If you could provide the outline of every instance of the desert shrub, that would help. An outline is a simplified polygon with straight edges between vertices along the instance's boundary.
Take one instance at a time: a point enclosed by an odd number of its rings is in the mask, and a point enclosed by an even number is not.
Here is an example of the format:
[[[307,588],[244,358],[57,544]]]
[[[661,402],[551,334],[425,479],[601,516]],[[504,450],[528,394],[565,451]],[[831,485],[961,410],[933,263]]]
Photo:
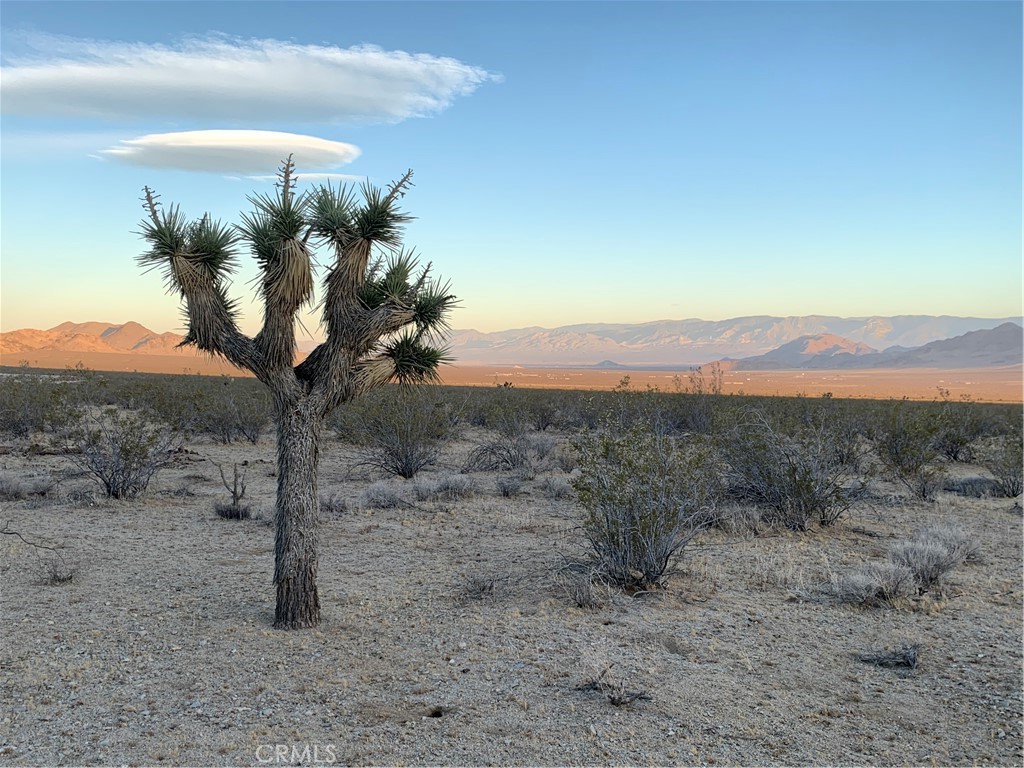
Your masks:
[[[936,418],[934,446],[940,455],[953,462],[968,462],[973,460],[972,444],[983,434],[985,427],[981,412],[972,401],[966,398],[957,401],[951,400],[949,390],[939,389],[942,406]]]
[[[971,476],[955,479],[945,479],[942,490],[967,497],[982,498],[1002,494],[997,480],[978,476]]]
[[[571,473],[577,468],[577,456],[575,451],[569,446],[560,443],[552,452],[552,459],[555,466],[563,472],[567,474]]]
[[[568,497],[572,494],[572,487],[568,479],[563,476],[546,476],[539,482],[538,486],[542,494],[550,499],[562,499]]]
[[[528,439],[523,435],[515,435],[499,434],[499,435],[477,446],[471,451],[463,465],[462,472],[496,471],[503,472],[516,472],[522,477],[532,477],[535,470]]]
[[[213,505],[214,512],[220,517],[224,519],[235,520],[246,520],[251,518],[251,509],[249,505],[236,505],[229,502],[215,501]]]
[[[978,556],[978,546],[961,527],[942,525],[928,528],[917,532],[908,540],[895,543],[890,549],[889,558],[892,564],[906,567],[913,573],[918,592],[923,594],[940,585],[947,575],[959,565]]]
[[[322,515],[326,515],[334,517],[342,517],[348,513],[348,505],[344,497],[338,493],[334,493],[329,495],[321,495],[319,499],[319,508]]]
[[[880,461],[891,478],[901,483],[917,498],[929,500],[942,485],[943,479],[941,471],[932,463],[939,457],[935,439],[938,432],[938,424],[934,413],[919,404],[914,404],[905,399],[900,401],[894,401],[882,415],[874,429],[873,444]]]
[[[476,485],[473,479],[464,475],[452,474],[446,474],[435,478],[427,479],[418,479],[413,488],[415,497],[419,501],[455,501],[472,496],[476,491]]]
[[[74,399],[69,396],[68,384],[54,377],[22,374],[0,377],[0,431],[18,438],[26,438],[37,432],[50,431],[59,431],[67,425],[74,422],[79,416]]]
[[[524,483],[523,478],[515,475],[499,474],[495,480],[496,489],[500,496],[507,498],[514,497],[521,493]]]
[[[917,593],[917,583],[913,571],[904,564],[889,562],[866,564],[833,578],[833,592],[840,601],[870,606],[892,605],[901,599],[907,598]]]
[[[27,499],[28,495],[26,488],[17,478],[6,476],[0,477],[0,501],[10,502]]]
[[[367,486],[362,495],[362,501],[366,507],[378,509],[393,509],[401,506],[404,502],[398,490],[387,481],[377,481]]]
[[[26,480],[5,474],[0,477],[0,501],[20,501],[36,497],[46,497],[51,495],[57,487],[56,483],[51,477],[39,477]]]
[[[261,388],[255,392],[242,396],[231,397],[231,403],[236,426],[241,436],[253,444],[257,443],[264,432],[270,427],[272,419],[272,406],[269,395],[265,389]]]
[[[845,484],[845,467],[833,449],[834,435],[823,419],[792,436],[783,434],[759,411],[751,411],[745,423],[740,424],[721,438],[722,454],[728,465],[727,477],[730,496],[738,501],[752,503],[765,510],[766,522],[776,522],[790,529],[804,531],[815,521],[824,526],[834,524],[850,507],[850,496]]]
[[[534,455],[539,459],[544,460],[550,456],[558,445],[558,440],[549,435],[543,434],[533,434],[527,437],[527,444]]]
[[[142,413],[124,413],[111,408],[86,420],[83,427],[73,434],[78,453],[71,458],[101,483],[108,497],[119,499],[131,499],[142,493],[159,471],[171,463],[173,457],[171,451],[178,446],[178,438],[167,426],[153,423]]]
[[[231,378],[224,377],[218,390],[207,393],[200,402],[201,408],[197,415],[196,428],[200,431],[209,435],[219,442],[229,444],[241,439],[245,439],[255,444],[271,422],[271,405],[269,395],[265,390],[253,392],[237,392]]]
[[[221,479],[224,486],[231,496],[231,503],[215,502],[214,509],[218,516],[227,519],[248,519],[252,516],[250,506],[241,504],[246,492],[246,470],[240,470],[238,464],[234,462],[230,481],[222,465],[217,464]]]
[[[413,478],[421,470],[435,464],[443,447],[455,434],[458,423],[458,414],[445,402],[441,389],[428,386],[398,386],[377,391],[363,399],[360,408],[351,410],[343,422],[344,428],[358,446],[360,458],[358,465],[369,466],[406,479]]]
[[[580,473],[572,482],[582,513],[582,527],[601,573],[610,583],[630,589],[648,589],[663,585],[674,569],[689,542],[712,522],[719,492],[718,465],[708,445],[694,440],[679,445],[671,438],[655,433],[649,425],[639,424],[623,433],[611,428],[596,434],[588,433],[574,439],[573,444],[579,456]]]
[[[169,385],[152,389],[144,402],[158,420],[167,424],[174,430],[186,436],[202,431],[202,419],[207,407],[204,402],[207,395],[197,381],[176,381],[173,386]]]
[[[534,402],[530,411],[530,418],[533,428],[538,431],[542,432],[558,424],[560,415],[555,405],[547,400],[543,399],[539,399]]]
[[[1009,434],[996,440],[995,445],[988,449],[982,458],[983,466],[993,475],[996,489],[1003,496],[1012,498],[1020,495],[1024,490],[1024,445],[1019,431],[1015,434]]]

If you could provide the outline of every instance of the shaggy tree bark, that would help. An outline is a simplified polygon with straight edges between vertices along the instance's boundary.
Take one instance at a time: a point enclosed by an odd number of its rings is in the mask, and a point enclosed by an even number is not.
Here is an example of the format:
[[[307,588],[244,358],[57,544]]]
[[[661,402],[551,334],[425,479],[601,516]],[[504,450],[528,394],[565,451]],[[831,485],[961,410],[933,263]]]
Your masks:
[[[316,582],[318,566],[318,502],[317,477],[322,421],[311,409],[308,397],[293,404],[283,403],[278,404],[278,476],[274,580],[277,590],[275,626],[289,629],[316,626],[320,618],[320,604]]]
[[[414,382],[436,379],[438,366],[449,358],[436,343],[447,329],[447,318],[456,301],[448,286],[431,280],[429,265],[419,270],[414,256],[400,250],[402,225],[410,218],[398,210],[397,201],[411,184],[411,171],[386,191],[364,184],[360,202],[348,188],[321,187],[310,194],[294,194],[294,166],[289,156],[280,170],[277,196],[251,196],[255,210],[232,229],[205,217],[188,223],[175,205],[163,211],[153,191],[145,187],[143,233],[151,248],[138,259],[142,265],[161,268],[170,291],[177,292],[185,303],[188,330],[184,341],[252,372],[274,395],[277,432],[278,472],[274,582],[278,593],[274,627],[292,629],[317,626],[321,617],[317,578],[318,461],[323,421],[333,408],[389,381]],[[261,268],[260,293],[263,303],[263,329],[252,339],[238,331],[236,306],[225,290],[236,264],[235,244],[246,241]],[[331,256],[323,284],[323,321],[327,338],[301,364],[295,365],[295,326],[298,309],[312,300],[314,291],[313,245],[325,246]]]

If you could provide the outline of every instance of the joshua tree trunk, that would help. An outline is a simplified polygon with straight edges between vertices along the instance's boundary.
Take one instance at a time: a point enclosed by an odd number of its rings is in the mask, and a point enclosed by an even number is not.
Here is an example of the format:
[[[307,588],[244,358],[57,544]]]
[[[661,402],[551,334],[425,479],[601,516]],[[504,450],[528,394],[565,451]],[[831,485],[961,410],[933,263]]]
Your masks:
[[[318,501],[317,476],[322,423],[320,418],[313,410],[306,396],[296,402],[281,401],[277,405],[278,475],[274,581],[278,592],[274,626],[285,630],[317,626],[319,622],[320,606],[316,583],[318,564]]]
[[[168,286],[184,299],[189,329],[184,341],[252,372],[274,394],[277,422],[278,476],[274,583],[277,589],[276,628],[294,629],[317,626],[319,619],[317,528],[318,507],[317,474],[322,424],[331,409],[389,381],[414,382],[437,379],[437,366],[448,359],[445,350],[435,345],[447,329],[447,316],[456,302],[448,287],[431,280],[429,266],[419,269],[414,255],[400,250],[402,225],[411,218],[398,210],[397,201],[411,184],[412,170],[385,191],[364,184],[361,205],[352,190],[323,187],[311,194],[295,194],[294,166],[289,156],[281,168],[276,194],[250,197],[256,210],[233,229],[205,217],[190,224],[175,205],[163,211],[153,190],[145,187],[143,233],[151,248],[139,258],[142,265],[162,268]],[[260,292],[264,307],[264,328],[253,338],[238,329],[236,304],[226,293],[236,263],[235,246],[239,239],[248,243],[261,269]],[[327,339],[296,366],[296,312],[314,299],[314,261],[311,249],[318,244],[328,248],[333,258],[328,263],[321,300]]]

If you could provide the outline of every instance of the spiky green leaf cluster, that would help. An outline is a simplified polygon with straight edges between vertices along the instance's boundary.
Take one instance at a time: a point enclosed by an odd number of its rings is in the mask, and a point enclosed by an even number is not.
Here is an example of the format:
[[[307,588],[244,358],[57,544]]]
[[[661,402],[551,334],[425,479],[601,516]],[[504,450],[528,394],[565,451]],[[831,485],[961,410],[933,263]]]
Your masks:
[[[362,186],[363,205],[356,210],[353,219],[353,232],[356,238],[373,242],[387,248],[399,247],[404,224],[413,218],[398,209],[396,196],[366,182]]]
[[[392,360],[395,369],[394,380],[401,383],[420,383],[437,381],[439,378],[437,370],[440,365],[451,362],[451,358],[446,348],[441,348],[424,342],[419,334],[410,331],[403,333],[386,344],[383,354]]]
[[[355,237],[353,218],[356,207],[355,191],[350,187],[342,186],[336,189],[332,185],[328,184],[320,187],[311,194],[308,215],[313,234],[339,250],[344,249]]]
[[[384,264],[379,263],[372,265],[368,271],[367,280],[360,289],[359,299],[367,309],[375,309],[389,301],[401,306],[409,304],[415,297],[415,287],[412,281],[417,264],[417,259],[412,251],[401,251],[390,256]]]
[[[417,295],[413,308],[413,321],[419,335],[428,338],[437,338],[447,333],[450,329],[448,320],[450,313],[458,303],[457,298],[451,292],[450,282],[443,283],[427,282]]]
[[[178,206],[174,205],[164,211],[154,204],[149,210],[150,216],[141,222],[141,234],[151,248],[137,258],[138,263],[148,269],[161,269],[168,291],[184,294],[188,285],[204,280],[217,287],[231,274],[237,265],[236,245],[237,237],[231,227],[222,224],[206,215],[194,222],[189,222]]]

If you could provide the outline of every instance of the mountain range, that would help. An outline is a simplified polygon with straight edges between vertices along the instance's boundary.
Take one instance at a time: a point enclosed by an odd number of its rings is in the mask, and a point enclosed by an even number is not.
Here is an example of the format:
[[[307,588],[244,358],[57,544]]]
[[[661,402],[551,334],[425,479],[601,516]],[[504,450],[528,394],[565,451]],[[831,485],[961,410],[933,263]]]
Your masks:
[[[832,335],[816,335],[806,336],[783,345],[765,354],[737,360],[718,361],[726,370],[829,370],[923,368],[953,369],[1021,365],[1024,360],[1024,327],[1012,322],[1006,322],[994,328],[971,331],[956,337],[934,341],[919,347],[909,348],[894,346],[882,351]]]
[[[456,329],[449,338],[452,354],[460,365],[515,365],[545,367],[688,367],[720,360],[725,368],[744,370],[787,369],[900,368],[907,367],[964,368],[1021,364],[1022,352],[1021,319],[910,315],[906,316],[849,318],[822,316],[779,317],[759,316],[717,321],[693,319],[631,324],[581,324],[550,329],[535,327],[489,333]],[[154,332],[137,323],[66,322],[48,330],[23,329],[0,334],[0,354],[8,366],[34,353],[93,353],[196,358],[194,349],[177,347],[182,338],[179,334]],[[316,342],[300,342],[300,351],[307,353]]]
[[[809,337],[834,337],[840,341],[824,341],[854,346],[844,350],[853,353],[857,345],[863,345],[861,352],[917,347],[974,331],[992,329],[1005,323],[1021,323],[1021,318],[987,318],[915,315],[848,318],[816,315],[787,317],[755,316],[716,321],[694,319],[662,321],[638,324],[582,324],[549,329],[535,327],[489,333],[474,331],[454,331],[449,342],[454,356],[462,364],[511,364],[557,367],[612,365],[631,367],[659,367],[699,365],[724,358],[747,358],[767,354],[789,343]]]

